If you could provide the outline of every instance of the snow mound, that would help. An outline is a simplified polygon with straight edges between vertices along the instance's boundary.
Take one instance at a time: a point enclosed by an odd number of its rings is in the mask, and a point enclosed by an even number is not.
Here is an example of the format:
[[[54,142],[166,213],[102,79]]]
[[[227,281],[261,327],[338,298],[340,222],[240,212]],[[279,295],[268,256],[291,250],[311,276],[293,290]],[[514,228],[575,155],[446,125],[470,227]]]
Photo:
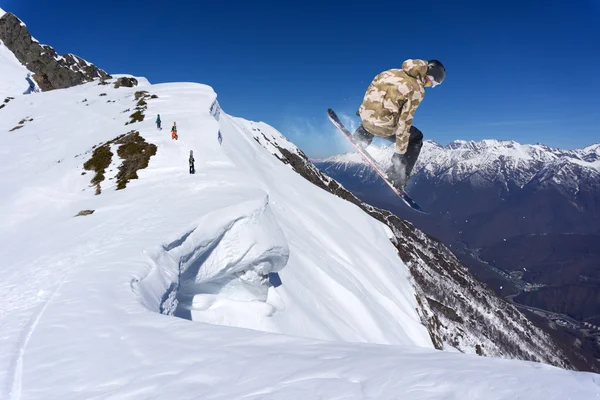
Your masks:
[[[223,316],[234,314],[250,316],[247,322],[237,319],[237,325],[248,328],[258,315],[271,316],[275,311],[275,306],[267,304],[268,274],[280,271],[287,263],[289,256],[289,246],[268,203],[268,196],[264,198],[235,205],[204,216],[197,227],[170,243],[159,248],[152,256],[155,266],[148,277],[143,278],[133,286],[134,291],[140,295],[144,304],[151,310],[199,321],[225,324]],[[226,311],[229,305],[240,309]]]

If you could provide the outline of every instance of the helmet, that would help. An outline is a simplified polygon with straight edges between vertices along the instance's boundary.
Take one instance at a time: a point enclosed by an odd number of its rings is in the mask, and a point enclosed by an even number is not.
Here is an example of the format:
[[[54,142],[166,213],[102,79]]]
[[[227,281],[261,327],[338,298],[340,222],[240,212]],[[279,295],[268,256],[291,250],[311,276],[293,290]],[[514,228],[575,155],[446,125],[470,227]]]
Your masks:
[[[446,74],[445,68],[440,61],[436,60],[430,60],[428,63],[428,67],[427,76],[431,79],[432,83],[432,88],[440,84],[444,81]]]

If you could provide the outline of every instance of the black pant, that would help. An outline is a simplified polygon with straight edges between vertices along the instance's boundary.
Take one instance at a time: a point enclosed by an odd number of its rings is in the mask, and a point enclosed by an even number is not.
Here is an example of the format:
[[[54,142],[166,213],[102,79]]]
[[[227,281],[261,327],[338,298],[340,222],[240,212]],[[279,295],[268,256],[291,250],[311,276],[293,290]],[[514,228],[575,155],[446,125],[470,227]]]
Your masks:
[[[406,158],[407,162],[406,169],[406,175],[409,177],[419,156],[423,143],[423,133],[417,128],[411,125],[410,130],[409,142],[406,153]],[[356,131],[354,135],[359,135],[364,141],[370,144],[375,136],[369,132],[361,125]],[[382,139],[395,143],[397,137],[393,135],[388,137],[382,137]]]
[[[407,177],[410,175],[419,156],[423,143],[423,133],[417,128],[411,125],[410,130],[409,142],[406,153],[406,173]],[[396,138],[395,136],[383,138],[395,144]]]
[[[190,174],[194,174],[195,173],[195,169],[193,164],[190,164],[189,168],[189,172]]]

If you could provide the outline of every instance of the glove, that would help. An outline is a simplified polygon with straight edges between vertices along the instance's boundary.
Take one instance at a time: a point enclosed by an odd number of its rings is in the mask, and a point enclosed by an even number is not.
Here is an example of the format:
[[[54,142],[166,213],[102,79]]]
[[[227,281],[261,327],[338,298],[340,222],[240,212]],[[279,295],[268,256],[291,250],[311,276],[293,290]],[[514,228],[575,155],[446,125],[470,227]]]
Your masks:
[[[407,159],[406,154],[394,153],[391,160],[391,166],[386,170],[386,174],[389,180],[396,189],[403,191],[408,181],[408,175],[406,170],[408,163]]]
[[[374,137],[370,132],[369,132],[361,125],[350,138],[352,142],[363,150],[370,145]]]

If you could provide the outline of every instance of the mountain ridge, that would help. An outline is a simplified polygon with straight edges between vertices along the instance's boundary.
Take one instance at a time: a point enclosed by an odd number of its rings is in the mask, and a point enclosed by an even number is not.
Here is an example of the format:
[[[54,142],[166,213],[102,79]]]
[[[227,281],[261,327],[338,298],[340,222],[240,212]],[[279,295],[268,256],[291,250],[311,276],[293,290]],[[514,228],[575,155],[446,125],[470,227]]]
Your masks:
[[[486,139],[478,141],[455,140],[444,146],[432,140],[425,140],[417,166],[425,169],[427,164],[434,163],[430,160],[434,157],[427,154],[454,153],[444,158],[445,162],[455,163],[467,159],[488,155],[497,157],[504,156],[520,161],[542,161],[547,162],[562,159],[587,167],[600,170],[600,163],[595,163],[600,157],[600,143],[595,143],[582,148],[568,150],[557,148],[553,148],[541,143],[531,144],[522,144],[512,140],[505,140]],[[327,162],[352,163],[365,163],[357,152],[348,152],[323,158],[310,158],[310,160],[319,163]],[[370,154],[383,165],[387,166],[385,158],[393,154],[393,146],[386,146],[382,147],[373,145],[367,148]]]
[[[0,13],[0,42],[10,50],[24,67],[32,73],[32,77],[42,91],[46,91],[71,87],[77,85],[97,79],[107,79],[110,75],[87,61],[73,54],[58,55],[54,49],[50,46],[42,44],[30,34],[25,24],[16,16],[9,12]]]

